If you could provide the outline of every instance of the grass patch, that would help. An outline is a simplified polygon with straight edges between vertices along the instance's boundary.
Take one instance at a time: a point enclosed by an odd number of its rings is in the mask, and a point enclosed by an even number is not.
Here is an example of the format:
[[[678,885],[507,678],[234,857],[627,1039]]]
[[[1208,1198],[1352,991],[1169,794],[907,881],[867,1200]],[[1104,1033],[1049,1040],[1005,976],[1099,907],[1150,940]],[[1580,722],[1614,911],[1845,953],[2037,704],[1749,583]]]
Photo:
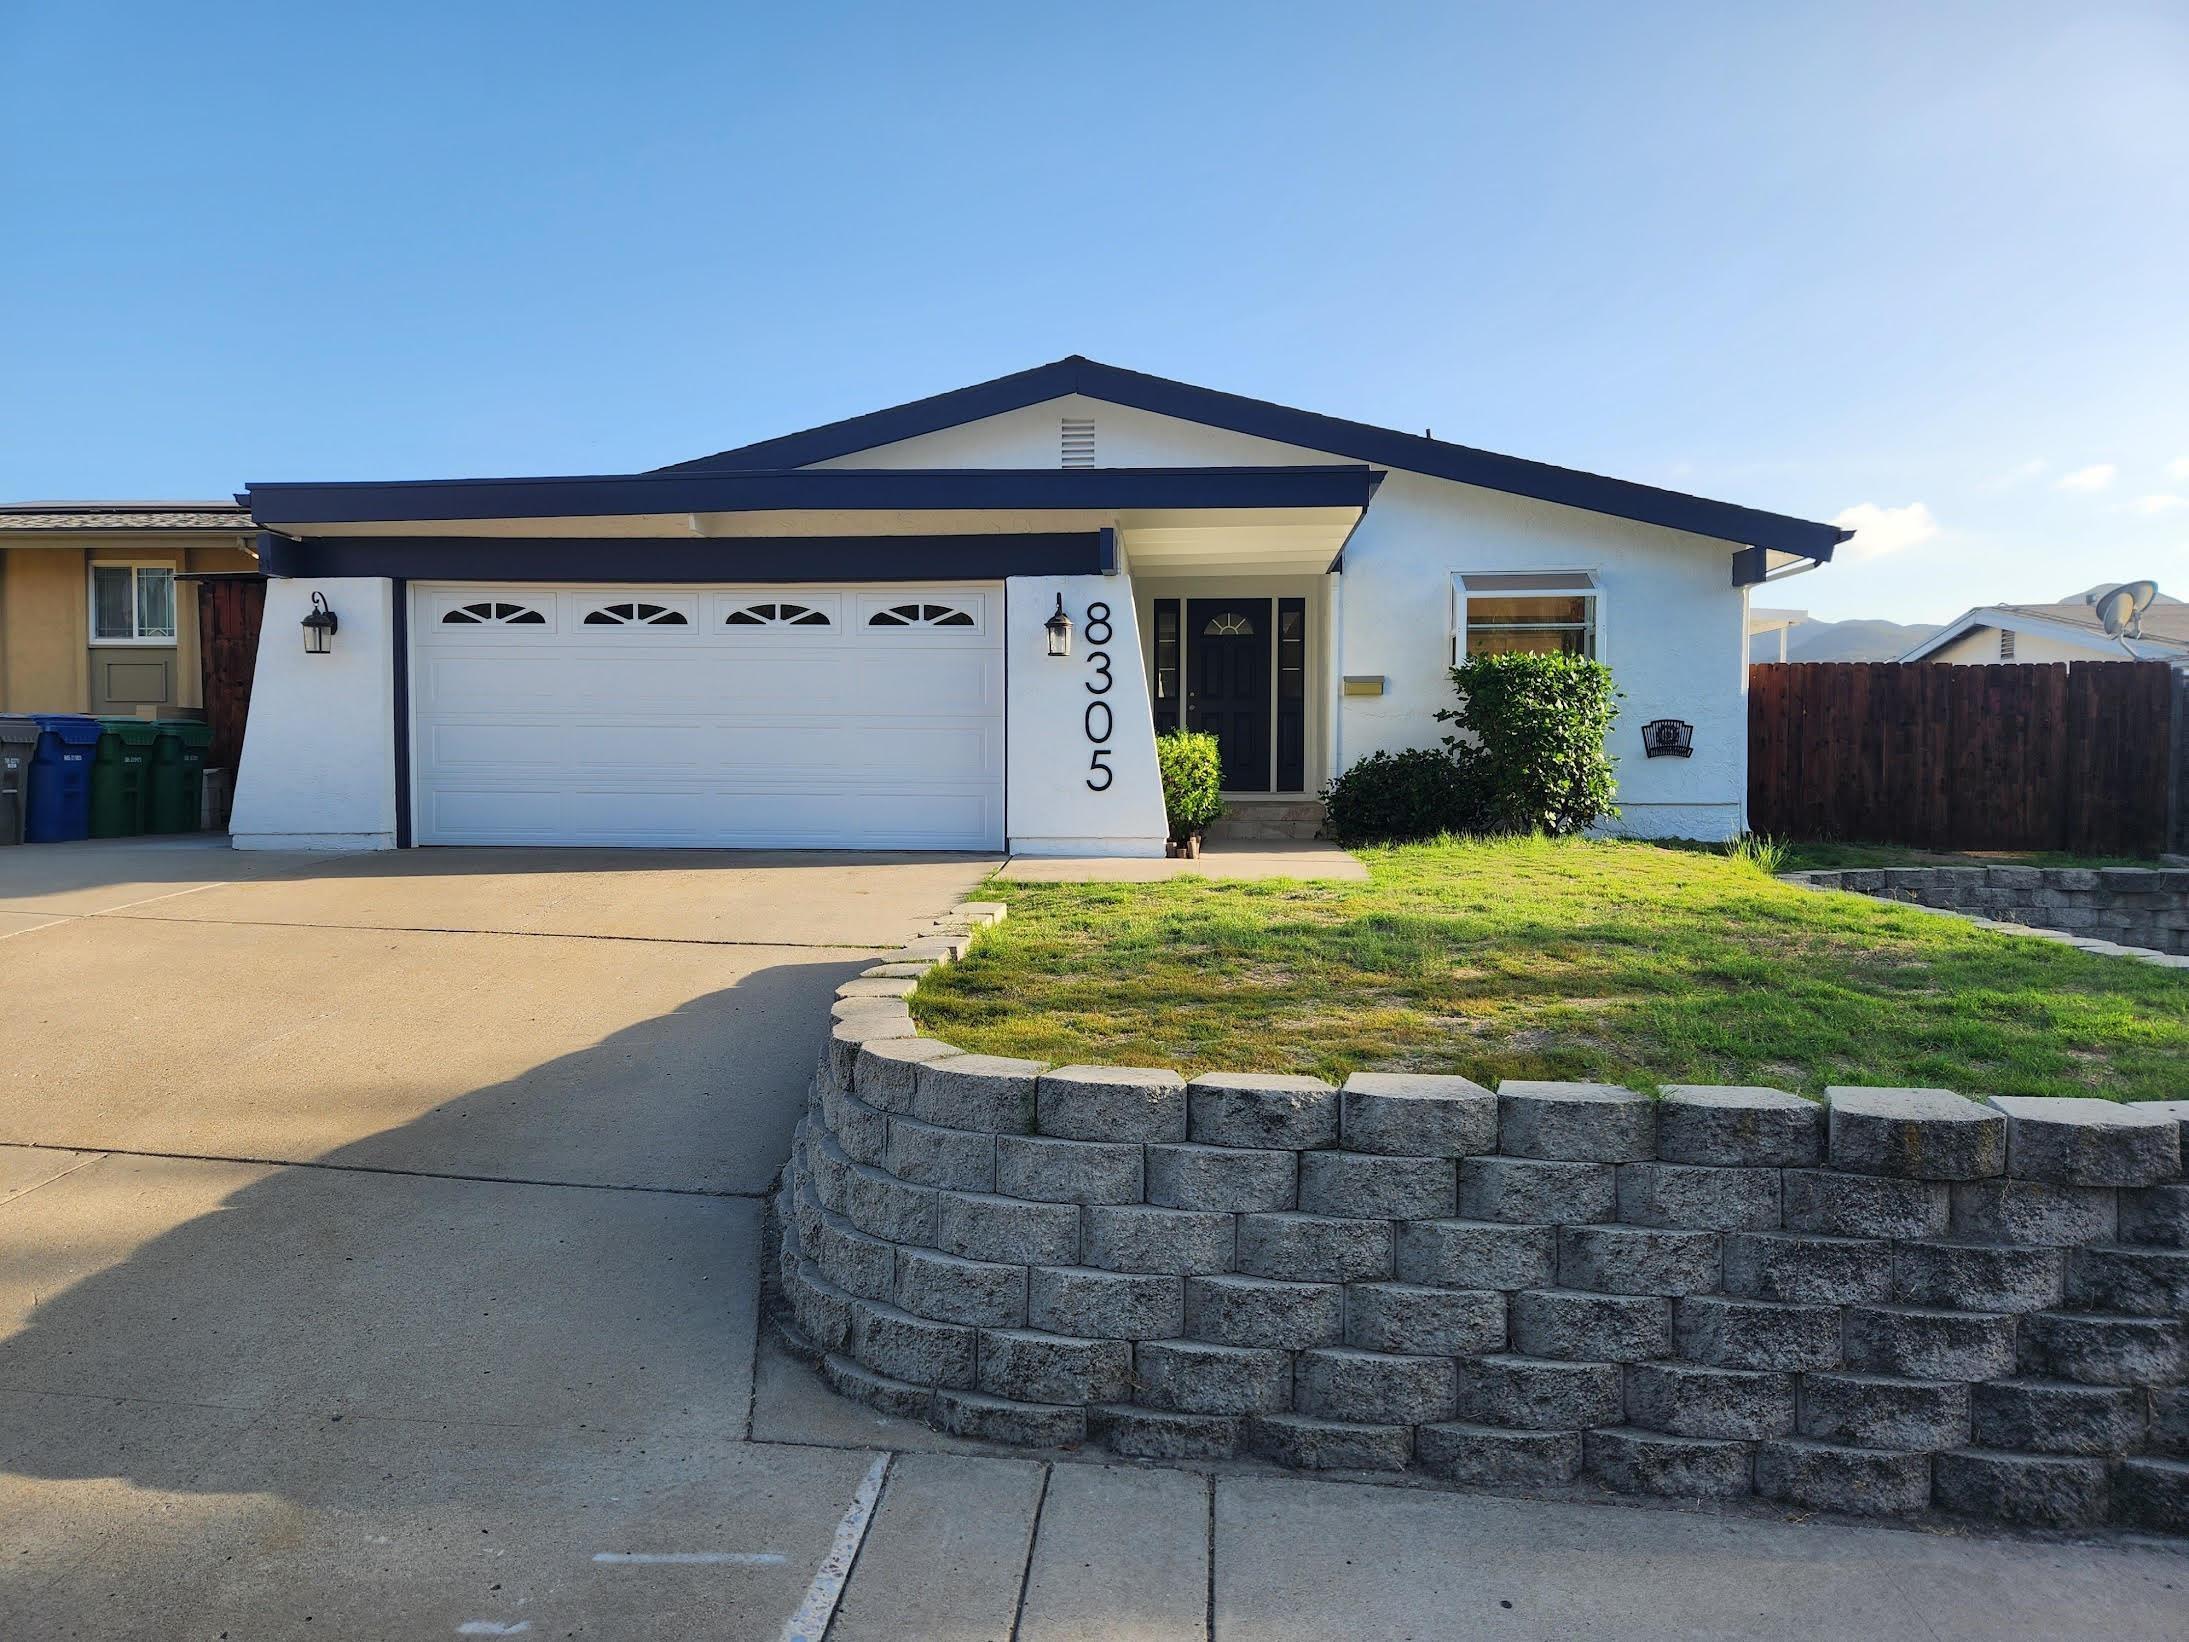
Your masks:
[[[1831,870],[1915,866],[2026,865],[2050,867],[2158,866],[2157,860],[2125,856],[2092,856],[2055,852],[1955,852],[1923,850],[1907,846],[1845,842],[1785,843],[1783,871]]]
[[[1334,1080],[1359,1069],[1455,1071],[1489,1084],[1505,1078],[1599,1079],[1652,1090],[1668,1082],[1761,1083],[1814,1094],[1830,1083],[1944,1086],[1967,1093],[2179,1098],[2189,1058],[2189,985],[2173,972],[1978,929],[1963,921],[1856,895],[1818,893],[1779,882],[1750,859],[1609,840],[1446,841],[1363,851],[1369,884],[1176,880],[1153,884],[992,884],[981,893],[1012,908],[963,962],[933,972],[911,1000],[922,1028],[969,1050],[1044,1059],[1316,1074]]]

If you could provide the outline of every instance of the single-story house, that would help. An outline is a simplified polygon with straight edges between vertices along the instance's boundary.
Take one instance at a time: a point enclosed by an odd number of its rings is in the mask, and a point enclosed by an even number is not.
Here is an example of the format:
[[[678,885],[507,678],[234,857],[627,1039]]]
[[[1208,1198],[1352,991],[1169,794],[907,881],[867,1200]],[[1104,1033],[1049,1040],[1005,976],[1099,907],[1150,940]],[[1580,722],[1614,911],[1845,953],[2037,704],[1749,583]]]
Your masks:
[[[2064,662],[2107,660],[2159,659],[2189,669],[2189,604],[2160,594],[2140,616],[2134,636],[2110,636],[2092,604],[2115,584],[2101,584],[2076,597],[2052,604],[1987,606],[1970,609],[1898,658],[1903,662],[1970,664]]]
[[[1829,559],[1843,529],[1218,392],[1075,357],[904,405],[635,474],[410,482],[252,484],[245,490],[269,583],[252,724],[231,825],[238,847],[566,844],[900,848],[1137,855],[1160,853],[1165,833],[1154,736],[1174,724],[1215,732],[1232,801],[1297,805],[1368,752],[1436,744],[1454,657],[1471,650],[1560,649],[1603,658],[1625,695],[1615,743],[1624,827],[1637,834],[1723,838],[1744,829],[1748,590]],[[1655,721],[1679,721],[1690,733],[1648,738]]]
[[[247,508],[232,501],[62,501],[0,505],[0,713],[61,712],[153,716],[203,707],[195,595],[189,573],[253,572],[257,531]]]
[[[1752,662],[1784,662],[1788,660],[1789,634],[1793,627],[1807,623],[1810,615],[1804,610],[1769,608],[1751,605],[1747,620],[1747,631],[1751,642],[1750,657]]]

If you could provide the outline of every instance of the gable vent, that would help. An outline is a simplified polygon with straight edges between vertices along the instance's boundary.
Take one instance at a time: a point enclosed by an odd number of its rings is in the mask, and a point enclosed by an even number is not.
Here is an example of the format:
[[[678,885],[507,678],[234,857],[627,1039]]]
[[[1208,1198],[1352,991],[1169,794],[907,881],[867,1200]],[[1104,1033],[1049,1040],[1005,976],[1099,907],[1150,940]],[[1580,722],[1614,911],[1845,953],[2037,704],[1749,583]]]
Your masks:
[[[1091,419],[1076,419],[1066,418],[1061,420],[1061,466],[1068,468],[1090,468],[1095,466],[1095,422]]]

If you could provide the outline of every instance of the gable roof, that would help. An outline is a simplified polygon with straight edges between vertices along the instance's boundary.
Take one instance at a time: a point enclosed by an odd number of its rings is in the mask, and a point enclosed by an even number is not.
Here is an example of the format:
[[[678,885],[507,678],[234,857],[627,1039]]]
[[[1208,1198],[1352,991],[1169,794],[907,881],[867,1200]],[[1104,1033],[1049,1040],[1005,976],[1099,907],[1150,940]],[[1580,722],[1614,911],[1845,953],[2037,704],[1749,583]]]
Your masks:
[[[208,531],[247,533],[255,528],[245,507],[220,501],[44,501],[0,505],[0,532],[58,533],[65,532]]]
[[[1073,394],[1317,451],[1824,562],[1852,532],[1839,527],[1501,454],[1280,405],[1129,370],[1074,355],[1045,365],[897,406],[664,467],[662,473],[799,468]]]
[[[2189,605],[2170,601],[2154,604],[2142,614],[2140,635],[2125,644],[2107,634],[2093,607],[2080,602],[2039,605],[2004,605],[1972,608],[1898,658],[1903,662],[1917,662],[1972,632],[1987,628],[2042,635],[2088,646],[2096,653],[2128,660],[2132,653],[2153,658],[2189,656]]]

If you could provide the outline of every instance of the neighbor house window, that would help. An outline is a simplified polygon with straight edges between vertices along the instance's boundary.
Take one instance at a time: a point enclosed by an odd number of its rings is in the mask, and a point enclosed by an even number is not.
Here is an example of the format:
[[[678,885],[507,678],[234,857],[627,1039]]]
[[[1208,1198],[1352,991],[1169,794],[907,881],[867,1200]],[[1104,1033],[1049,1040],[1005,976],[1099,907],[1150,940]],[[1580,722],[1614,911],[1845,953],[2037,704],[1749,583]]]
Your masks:
[[[1455,576],[1454,661],[1468,655],[1519,652],[1561,653],[1594,658],[1599,655],[1601,594],[1593,575],[1587,572],[1536,572],[1528,573],[1466,573]]]
[[[170,565],[131,564],[94,564],[91,569],[91,636],[94,643],[172,643],[176,637],[174,567]]]

